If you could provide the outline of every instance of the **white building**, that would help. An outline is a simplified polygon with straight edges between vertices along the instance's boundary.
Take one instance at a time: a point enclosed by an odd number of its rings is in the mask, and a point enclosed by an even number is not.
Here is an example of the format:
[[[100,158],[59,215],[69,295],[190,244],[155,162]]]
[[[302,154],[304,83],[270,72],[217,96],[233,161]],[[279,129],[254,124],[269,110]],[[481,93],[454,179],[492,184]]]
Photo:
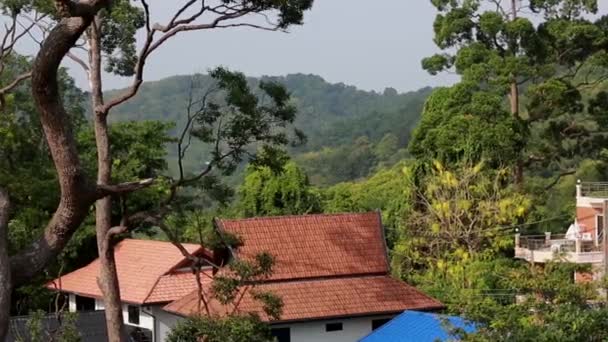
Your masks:
[[[217,220],[218,230],[240,236],[244,244],[234,251],[233,257],[248,259],[263,251],[272,254],[275,259],[272,276],[254,287],[258,291],[269,291],[282,298],[283,308],[280,320],[272,320],[265,315],[259,302],[253,299],[249,291],[238,305],[238,312],[255,312],[270,325],[279,342],[345,342],[356,341],[404,310],[435,310],[443,308],[442,304],[408,285],[390,277],[383,230],[379,213],[372,213],[273,217],[236,220]],[[121,242],[116,248],[116,260],[126,323],[133,329],[142,329],[155,341],[162,341],[170,329],[182,318],[200,313],[196,281],[188,270],[187,261],[171,243],[127,239]],[[52,284],[60,291],[69,293],[71,310],[102,310],[101,294],[96,284],[99,265],[95,262],[57,280]],[[186,245],[190,252],[208,259],[219,265],[219,255],[227,255],[226,251],[211,252],[196,245]],[[218,302],[212,302],[209,306],[219,314],[226,312]],[[218,270],[209,268],[206,272],[212,277]],[[209,287],[210,279],[202,285]]]

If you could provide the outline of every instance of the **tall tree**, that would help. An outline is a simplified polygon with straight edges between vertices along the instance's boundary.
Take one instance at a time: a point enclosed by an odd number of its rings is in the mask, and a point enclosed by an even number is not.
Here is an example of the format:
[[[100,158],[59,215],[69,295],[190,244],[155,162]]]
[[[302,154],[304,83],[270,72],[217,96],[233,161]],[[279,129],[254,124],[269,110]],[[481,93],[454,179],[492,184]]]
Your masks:
[[[508,1],[476,0],[472,1],[432,0],[439,13],[434,22],[435,42],[442,50],[454,50],[454,54],[448,53],[438,54],[423,60],[423,67],[432,74],[451,69],[461,76],[463,84],[475,86],[474,96],[492,96],[510,104],[500,106],[511,113],[517,129],[523,135],[525,144],[514,163],[516,180],[522,183],[524,167],[543,166],[557,175],[574,172],[566,161],[581,153],[587,156],[598,155],[605,132],[597,125],[607,113],[602,99],[605,95],[588,91],[589,87],[599,84],[608,76],[606,46],[608,39],[604,17],[594,21],[589,16],[597,12],[597,1],[576,1],[514,0]],[[516,150],[520,140],[515,140],[512,144]],[[473,117],[480,114],[472,112]]]

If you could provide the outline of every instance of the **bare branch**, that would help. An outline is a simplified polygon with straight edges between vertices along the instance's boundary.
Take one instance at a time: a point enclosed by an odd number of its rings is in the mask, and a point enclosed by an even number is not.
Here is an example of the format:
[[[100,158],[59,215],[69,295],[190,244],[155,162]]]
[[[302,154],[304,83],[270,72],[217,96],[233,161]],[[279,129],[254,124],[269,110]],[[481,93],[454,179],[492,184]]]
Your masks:
[[[180,32],[220,28],[247,27],[270,31],[278,31],[280,30],[278,25],[263,26],[250,23],[235,23],[221,24],[225,22],[243,17],[259,9],[255,7],[229,7],[225,5],[220,5],[214,8],[206,7],[204,0],[201,0],[201,9],[189,17],[181,20],[179,18],[183,13],[197,2],[197,0],[191,0],[184,4],[176,13],[167,25],[156,24],[150,27],[150,16],[147,2],[142,0],[146,22],[147,35],[143,46],[139,54],[135,68],[135,72],[131,86],[123,93],[112,99],[98,111],[107,114],[112,108],[121,104],[127,101],[136,95],[143,81],[144,66],[149,56],[158,48],[171,38]],[[190,24],[202,16],[208,10],[215,13],[223,13],[209,23],[205,24]],[[157,41],[154,38],[156,32],[160,32],[164,33]],[[219,12],[217,8],[225,8],[229,10],[225,12]]]
[[[567,170],[569,171],[565,171],[557,175],[552,182],[545,187],[545,190],[549,190],[559,182],[562,177],[569,175],[575,174],[576,172],[576,170]]]
[[[72,52],[68,52],[66,55],[66,56],[81,66],[88,75],[89,72],[89,67],[81,58],[77,56],[73,53]]]
[[[32,74],[31,71],[20,75],[15,78],[11,83],[6,86],[2,88],[0,88],[0,96],[4,95],[8,92],[15,88],[17,86],[23,81],[30,78]]]

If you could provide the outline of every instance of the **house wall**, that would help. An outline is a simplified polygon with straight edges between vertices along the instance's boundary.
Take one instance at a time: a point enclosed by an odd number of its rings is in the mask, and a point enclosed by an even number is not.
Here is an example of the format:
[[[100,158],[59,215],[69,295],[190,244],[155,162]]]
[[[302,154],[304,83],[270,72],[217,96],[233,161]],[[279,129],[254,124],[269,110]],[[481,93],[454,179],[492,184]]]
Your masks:
[[[596,216],[602,214],[602,209],[589,206],[584,206],[580,203],[577,204],[576,212],[577,222],[581,225],[581,229],[583,233],[590,233],[595,241],[596,235]]]
[[[153,311],[151,307],[140,307],[139,324],[134,324],[129,322],[128,318],[128,304],[123,304],[122,308],[123,314],[123,319],[125,324],[150,330],[154,333],[155,324],[154,320]],[[69,294],[69,303],[68,307],[70,312],[76,312],[76,296],[73,294]],[[103,300],[99,299],[95,299],[95,310],[104,310],[105,306]]]
[[[163,310],[161,306],[153,307],[151,311],[156,318],[155,332],[157,336],[156,342],[164,342],[172,328],[183,318],[179,316],[169,313]]]
[[[68,304],[68,308],[69,312],[76,312],[76,296],[73,294],[69,294],[68,297],[69,301]]]
[[[387,316],[364,317],[317,321],[297,323],[272,325],[272,328],[279,328],[290,327],[291,342],[354,342],[364,337],[372,331],[372,320],[387,318],[393,318],[394,314]],[[343,330],[326,332],[326,323],[341,323],[343,324]]]
[[[367,335],[372,331],[372,320],[391,318],[395,315],[350,318],[283,324],[272,325],[271,328],[279,328],[290,327],[291,342],[352,342],[357,341]],[[183,318],[162,310],[162,306],[148,306],[140,307],[140,325],[135,325],[128,322],[128,307],[126,303],[123,306],[123,316],[125,324],[136,326],[150,330],[155,334],[154,342],[164,342],[171,329]],[[343,330],[327,332],[325,326],[329,323],[342,323]],[[71,294],[69,296],[69,307],[71,311],[76,309],[75,296]],[[96,299],[96,310],[104,310],[104,304],[102,300]]]
[[[272,325],[271,328],[290,328],[291,342],[355,342],[372,332],[372,320],[381,319],[389,319],[394,317],[394,315],[386,315],[384,316],[379,316],[317,321],[297,323]],[[179,316],[163,311],[161,305],[149,308],[151,313],[156,319],[154,331],[156,335],[155,342],[164,342],[172,328],[183,318]],[[326,323],[343,323],[343,330],[339,331],[326,332]]]

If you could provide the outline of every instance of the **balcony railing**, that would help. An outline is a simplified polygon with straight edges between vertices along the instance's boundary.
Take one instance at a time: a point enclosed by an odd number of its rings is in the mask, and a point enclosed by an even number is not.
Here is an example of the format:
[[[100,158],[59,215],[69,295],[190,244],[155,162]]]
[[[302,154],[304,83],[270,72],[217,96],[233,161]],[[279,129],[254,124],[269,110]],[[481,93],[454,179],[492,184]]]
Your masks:
[[[596,245],[594,241],[576,240],[566,239],[564,234],[555,234],[547,233],[544,235],[538,235],[522,236],[516,233],[515,242],[515,257],[524,259],[535,262],[546,262],[550,260],[564,260],[577,263],[593,263],[602,262],[603,258],[603,249],[601,245]]]
[[[580,182],[577,184],[578,192],[579,196],[589,197],[604,198],[608,198],[608,182]]]

